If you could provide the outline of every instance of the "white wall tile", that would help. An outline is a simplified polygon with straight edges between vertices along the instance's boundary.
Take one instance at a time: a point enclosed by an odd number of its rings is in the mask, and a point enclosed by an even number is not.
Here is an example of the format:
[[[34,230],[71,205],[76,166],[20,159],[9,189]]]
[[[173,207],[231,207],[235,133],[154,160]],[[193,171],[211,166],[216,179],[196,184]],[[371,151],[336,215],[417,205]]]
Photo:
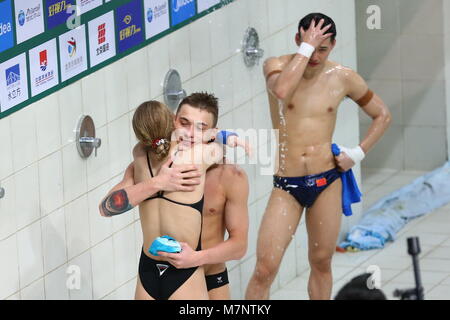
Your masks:
[[[38,166],[36,162],[15,174],[15,211],[18,230],[35,221],[40,218],[39,193]]]
[[[14,176],[11,176],[7,179],[1,181],[1,187],[3,187],[5,191],[5,196],[1,199],[0,204],[0,241],[8,237],[17,231],[17,217],[15,209],[15,202],[16,204],[15,195],[15,180]]]
[[[46,216],[41,220],[42,238],[44,273],[47,273],[52,270],[63,264],[67,261],[67,252],[66,248],[67,244],[66,237],[66,230],[64,209],[60,209]]]
[[[19,290],[19,266],[17,246],[17,237],[18,236],[14,235],[10,237],[0,241],[0,257],[2,257],[2,263],[0,263],[0,283],[2,284],[0,287],[0,299],[4,299],[13,294]]]
[[[269,34],[269,27],[268,18],[269,12],[267,3],[271,0],[248,0],[248,6],[252,10],[248,10],[249,20],[249,26],[255,28],[258,33],[260,40],[265,39]]]
[[[108,237],[111,236],[113,230],[112,227],[112,218],[107,218],[100,215],[99,210],[99,206],[101,201],[107,194],[111,188],[109,183],[105,183],[88,193],[89,216],[90,226],[90,234],[91,246],[94,246]]]
[[[248,1],[235,1],[229,5],[226,9],[226,13],[228,16],[227,21],[233,21],[233,23],[228,23],[228,31],[230,46],[230,55],[237,54],[238,52],[242,59],[242,57],[240,53],[242,48],[242,42],[244,38],[245,33],[249,26],[249,22],[248,9],[250,5]]]
[[[45,287],[45,300],[69,300],[69,294],[67,286],[67,281],[70,275],[66,273],[68,266],[65,264],[45,275],[44,279]]]
[[[87,198],[86,194],[65,206],[66,237],[67,241],[67,246],[68,258],[69,260],[78,255],[89,248],[90,243],[89,234],[89,219]]]
[[[91,116],[97,128],[106,124],[107,119],[106,114],[105,74],[103,70],[100,70],[83,78],[81,81],[83,105],[83,114]]]
[[[124,75],[127,73],[127,65],[125,64],[125,60],[119,60],[108,66],[104,70],[104,85],[106,108],[107,121],[109,122],[129,112],[127,79]]]
[[[268,20],[267,20],[269,28],[269,34],[273,34],[280,31],[285,25],[287,21],[286,14],[286,5],[280,5],[280,3],[276,1],[267,1],[268,12],[269,12],[268,16]]]
[[[71,201],[80,196],[87,191],[87,161],[80,156],[77,149],[76,145],[74,142],[67,145],[62,148],[63,174],[63,193],[64,203],[67,203]]]
[[[13,173],[13,165],[12,146],[11,141],[12,143],[11,134],[10,117],[7,117],[0,120],[0,136],[2,139],[0,145],[2,151],[2,155],[0,158],[0,180],[5,178]]]
[[[229,31],[229,20],[227,20],[227,13],[226,8],[223,10],[217,10],[205,18],[206,19],[211,22],[207,29],[210,33],[209,38],[210,38],[211,52],[211,60],[212,66],[222,62],[228,58],[230,54],[230,37],[228,33]]]
[[[219,114],[220,116],[230,111],[233,107],[233,82],[231,64],[231,60],[229,59],[212,68],[212,91],[219,100]]]
[[[164,37],[148,46],[147,55],[149,71],[150,91],[152,99],[159,96],[163,94],[163,86],[165,77],[170,68],[169,53],[169,44],[168,37]]]
[[[63,205],[63,187],[62,164],[62,159],[61,152],[58,151],[39,161],[39,191],[40,199],[41,215],[47,215]]]
[[[59,102],[60,114],[61,140],[62,144],[64,145],[75,141],[76,133],[76,128],[78,124],[80,118],[83,114],[83,106],[81,81],[77,81],[57,93]]]
[[[88,190],[92,190],[94,188],[107,181],[111,173],[110,166],[109,142],[107,128],[103,127],[96,130],[96,136],[102,140],[101,147],[97,151],[97,157],[95,157],[94,150],[91,156],[87,160],[87,178]]]
[[[93,299],[97,299],[101,298],[113,290],[115,286],[114,280],[114,250],[113,245],[112,238],[108,238],[91,249],[92,270],[93,288]]]
[[[130,55],[125,58],[125,63],[128,69],[126,74],[127,80],[128,101],[128,105],[130,110],[139,106],[143,102],[149,100],[151,96],[150,91],[149,81],[148,64],[148,60],[146,50],[139,50]]]
[[[80,272],[80,279],[79,288],[69,288],[69,295],[71,300],[92,300],[92,276],[91,257],[91,253],[89,250],[87,251],[68,262],[68,266],[75,266]]]
[[[36,128],[37,140],[38,158],[40,159],[55,151],[60,147],[61,143],[60,117],[59,112],[59,106],[58,95],[55,93],[39,101],[35,104]]]
[[[189,28],[182,28],[176,32],[172,33],[168,36],[169,50],[169,60],[170,68],[178,71],[183,82],[191,78],[190,54],[189,32]]]
[[[135,244],[134,224],[130,224],[130,225],[123,229],[113,235],[114,256],[115,276],[115,285],[116,287],[120,286],[131,279],[136,276],[137,272],[137,260],[135,254],[136,251]]]
[[[129,128],[132,124],[129,121],[128,115],[125,115],[108,124],[108,135],[109,147],[110,157],[109,155],[111,170],[111,175],[116,175],[124,171],[128,166],[132,160],[132,149],[130,145]]]
[[[38,221],[17,232],[17,242],[19,266],[20,284],[22,288],[29,285],[32,282],[43,276],[43,257],[41,231],[41,222]]]
[[[234,107],[239,106],[248,101],[251,97],[251,82],[250,84],[251,79],[250,74],[247,68],[244,63],[243,59],[241,55],[234,55],[231,61],[232,65],[233,91],[233,97]]]
[[[37,150],[36,127],[34,112],[34,109],[30,108],[25,108],[11,115],[11,131],[15,134],[11,134],[12,138],[13,164],[14,171],[17,171],[29,165],[37,160]]]
[[[199,74],[203,72],[207,69],[211,67],[211,46],[210,33],[209,29],[212,24],[208,18],[208,17],[197,20],[188,26],[189,32],[191,67],[191,76],[194,77]]]
[[[44,285],[44,280],[45,279],[41,278],[39,279],[28,286],[22,289],[20,293],[22,301],[23,300],[44,300],[45,298]]]

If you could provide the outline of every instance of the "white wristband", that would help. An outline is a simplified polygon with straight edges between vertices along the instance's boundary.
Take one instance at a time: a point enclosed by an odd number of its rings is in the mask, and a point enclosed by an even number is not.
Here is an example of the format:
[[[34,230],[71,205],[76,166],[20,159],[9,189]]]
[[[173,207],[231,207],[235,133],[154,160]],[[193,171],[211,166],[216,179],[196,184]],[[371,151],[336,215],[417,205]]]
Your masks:
[[[361,147],[359,146],[355,147],[350,149],[345,147],[339,146],[341,152],[345,152],[353,161],[356,164],[360,162],[365,158],[365,154]]]
[[[297,53],[302,55],[308,58],[310,58],[315,50],[315,47],[306,42],[302,42],[299,48]]]

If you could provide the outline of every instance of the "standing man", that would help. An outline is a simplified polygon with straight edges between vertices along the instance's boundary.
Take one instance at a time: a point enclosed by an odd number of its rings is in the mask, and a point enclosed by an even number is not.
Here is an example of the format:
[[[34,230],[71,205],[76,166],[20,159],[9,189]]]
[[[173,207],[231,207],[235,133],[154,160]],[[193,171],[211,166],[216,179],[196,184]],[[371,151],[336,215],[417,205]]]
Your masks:
[[[277,273],[284,253],[294,235],[304,209],[306,208],[306,224],[308,235],[308,258],[311,269],[308,284],[309,299],[330,299],[332,288],[332,277],[331,262],[340,229],[342,210],[342,186],[339,173],[349,170],[369,152],[386,131],[391,121],[390,112],[381,99],[369,89],[365,81],[354,71],[327,59],[336,44],[336,26],[331,18],[319,13],[314,13],[306,16],[300,21],[295,39],[299,49],[297,53],[268,59],[265,63],[264,70],[269,98],[273,127],[279,130],[278,171],[274,177],[274,187],[259,230],[257,249],[257,263],[246,292],[246,299],[268,299],[271,285]],[[337,157],[333,157],[331,145],[339,104],[346,96],[356,102],[373,121],[366,135],[359,145],[353,148],[341,147],[342,153]]]

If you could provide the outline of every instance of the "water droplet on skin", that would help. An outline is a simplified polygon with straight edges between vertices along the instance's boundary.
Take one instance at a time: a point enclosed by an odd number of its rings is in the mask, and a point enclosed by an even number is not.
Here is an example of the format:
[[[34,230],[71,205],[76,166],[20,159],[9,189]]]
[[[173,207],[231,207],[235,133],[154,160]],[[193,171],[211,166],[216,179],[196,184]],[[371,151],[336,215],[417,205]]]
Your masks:
[[[318,247],[318,243],[313,244],[317,247]]]
[[[291,225],[287,228],[290,230],[292,230],[292,226]]]
[[[272,254],[271,259],[274,260],[274,256]]]

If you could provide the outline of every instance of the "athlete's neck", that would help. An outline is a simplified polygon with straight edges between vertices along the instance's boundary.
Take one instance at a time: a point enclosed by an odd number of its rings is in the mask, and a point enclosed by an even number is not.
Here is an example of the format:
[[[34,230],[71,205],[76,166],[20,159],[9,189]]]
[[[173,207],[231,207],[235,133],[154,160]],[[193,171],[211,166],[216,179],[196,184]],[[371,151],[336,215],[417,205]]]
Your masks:
[[[304,72],[303,77],[306,80],[313,80],[313,79],[318,77],[321,74],[325,67],[325,63],[321,65],[313,68],[308,66],[307,67]]]

